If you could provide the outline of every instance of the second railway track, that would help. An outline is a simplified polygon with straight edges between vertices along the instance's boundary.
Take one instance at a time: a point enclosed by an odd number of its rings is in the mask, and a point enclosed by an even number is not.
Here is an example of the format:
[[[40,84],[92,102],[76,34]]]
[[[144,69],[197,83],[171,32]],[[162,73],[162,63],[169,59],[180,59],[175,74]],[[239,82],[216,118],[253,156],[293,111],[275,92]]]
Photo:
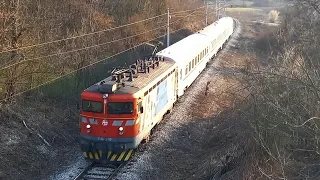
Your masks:
[[[74,180],[109,180],[114,178],[119,171],[126,163],[123,163],[118,165],[104,164],[100,164],[92,163],[79,174]]]

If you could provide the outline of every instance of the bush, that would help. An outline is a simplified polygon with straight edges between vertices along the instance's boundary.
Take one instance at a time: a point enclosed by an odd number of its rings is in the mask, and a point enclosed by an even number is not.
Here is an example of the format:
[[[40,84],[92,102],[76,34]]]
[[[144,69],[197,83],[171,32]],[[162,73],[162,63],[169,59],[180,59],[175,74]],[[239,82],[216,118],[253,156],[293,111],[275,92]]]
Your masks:
[[[276,10],[271,10],[268,15],[269,21],[269,22],[274,23],[278,20],[279,16],[279,12]]]

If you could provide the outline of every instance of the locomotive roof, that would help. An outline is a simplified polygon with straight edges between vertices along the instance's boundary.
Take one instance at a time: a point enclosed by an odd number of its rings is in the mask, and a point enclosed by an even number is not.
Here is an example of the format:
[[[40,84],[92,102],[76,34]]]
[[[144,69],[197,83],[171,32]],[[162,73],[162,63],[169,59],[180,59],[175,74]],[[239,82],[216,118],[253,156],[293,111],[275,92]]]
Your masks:
[[[124,81],[125,86],[123,87],[120,82],[118,86],[119,88],[113,93],[116,94],[133,94],[137,92],[143,88],[149,85],[155,80],[162,75],[167,71],[173,66],[175,65],[175,62],[169,59],[165,59],[164,61],[159,61],[159,66],[154,68],[155,69],[151,68],[150,69],[149,73],[138,73],[138,77],[134,78],[133,77],[133,81]],[[93,85],[85,90],[86,91],[91,92],[95,92],[103,94],[104,93],[99,90],[99,84],[104,83],[114,83],[116,82],[112,80],[112,75]]]

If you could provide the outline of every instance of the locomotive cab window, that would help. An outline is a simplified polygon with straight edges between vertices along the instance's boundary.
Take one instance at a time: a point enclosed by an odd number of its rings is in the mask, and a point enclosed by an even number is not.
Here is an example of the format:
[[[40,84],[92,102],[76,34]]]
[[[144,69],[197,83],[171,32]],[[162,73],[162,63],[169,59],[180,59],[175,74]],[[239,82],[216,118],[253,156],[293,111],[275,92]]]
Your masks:
[[[87,100],[83,100],[82,103],[82,110],[86,112],[102,113],[103,113],[103,104],[102,102],[94,101]]]
[[[107,110],[108,114],[132,114],[133,112],[133,103],[131,102],[109,102],[107,106]]]

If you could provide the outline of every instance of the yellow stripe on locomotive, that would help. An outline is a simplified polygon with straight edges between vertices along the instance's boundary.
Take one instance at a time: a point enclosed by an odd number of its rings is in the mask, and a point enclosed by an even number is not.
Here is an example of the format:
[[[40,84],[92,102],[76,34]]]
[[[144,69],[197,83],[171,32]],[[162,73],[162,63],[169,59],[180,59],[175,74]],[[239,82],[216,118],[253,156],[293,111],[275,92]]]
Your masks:
[[[128,161],[131,157],[133,155],[133,151],[135,150],[122,151],[121,153],[115,153],[111,151],[108,151],[106,154],[106,159],[103,159],[103,154],[101,150],[100,150],[96,152],[83,152],[84,157],[91,160],[103,161],[112,162],[121,162]]]

